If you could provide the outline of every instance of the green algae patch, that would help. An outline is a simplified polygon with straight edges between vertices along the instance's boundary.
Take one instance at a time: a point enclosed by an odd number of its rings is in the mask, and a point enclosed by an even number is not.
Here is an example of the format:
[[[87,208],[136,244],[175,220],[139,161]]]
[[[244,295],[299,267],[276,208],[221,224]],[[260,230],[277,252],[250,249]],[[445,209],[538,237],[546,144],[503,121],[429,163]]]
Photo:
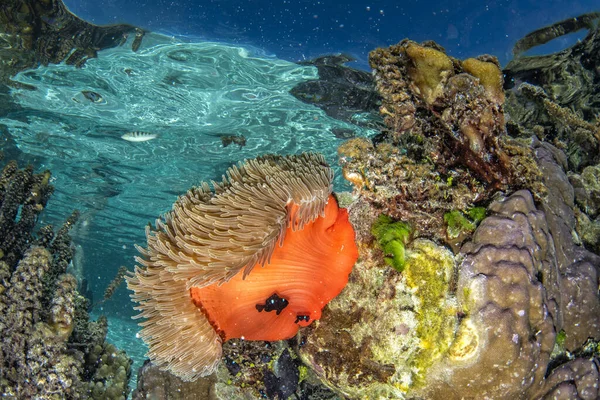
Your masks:
[[[399,272],[404,271],[405,261],[405,246],[410,241],[412,229],[408,224],[400,221],[395,221],[385,214],[381,214],[373,224],[370,232],[375,236],[377,242],[384,253],[384,261]]]
[[[420,240],[414,241],[406,252],[405,268],[403,273],[407,286],[411,288],[416,298],[416,312],[417,320],[416,335],[419,340],[419,349],[411,362],[417,374],[413,377],[415,385],[423,384],[426,377],[427,369],[443,356],[447,351],[452,343],[455,324],[455,306],[449,292],[451,280],[455,265],[454,257],[450,251],[428,240]]]
[[[474,207],[469,209],[464,213],[458,210],[455,210],[445,213],[443,218],[446,225],[446,229],[447,237],[451,239],[455,239],[465,234],[473,232],[479,223],[485,218],[486,212],[485,207]]]

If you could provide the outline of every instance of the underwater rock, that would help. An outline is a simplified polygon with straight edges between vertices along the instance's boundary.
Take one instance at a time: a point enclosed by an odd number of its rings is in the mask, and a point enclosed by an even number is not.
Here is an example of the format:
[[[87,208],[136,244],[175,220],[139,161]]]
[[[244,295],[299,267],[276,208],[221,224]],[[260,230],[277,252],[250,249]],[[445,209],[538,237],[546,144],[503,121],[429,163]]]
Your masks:
[[[84,21],[70,12],[61,0],[33,1],[3,0],[2,11],[0,15],[0,31],[6,44],[0,50],[0,59],[5,61],[0,69],[0,83],[11,84],[10,78],[19,71],[37,66],[39,64],[59,63],[63,61],[71,65],[82,66],[87,59],[97,57],[97,51],[124,44],[129,34],[135,33],[135,39],[132,45],[133,52],[139,48],[144,31],[131,25],[119,24],[104,26],[97,26]]]
[[[351,139],[339,146],[338,151],[344,177],[355,185],[356,190],[379,212],[409,224],[417,233],[422,232],[457,249],[473,230],[476,224],[461,234],[455,232],[456,227],[448,226],[456,220],[447,216],[467,213],[477,205],[486,206],[496,190],[530,189],[538,197],[543,195],[545,189],[540,182],[541,173],[534,159],[530,139],[510,139],[506,134],[503,109],[502,73],[493,56],[483,56],[462,61],[450,57],[435,43],[427,42],[420,45],[407,39],[396,45],[371,52],[370,61],[375,71],[377,87],[383,98],[383,103],[380,109],[388,129],[372,141],[362,138]]]

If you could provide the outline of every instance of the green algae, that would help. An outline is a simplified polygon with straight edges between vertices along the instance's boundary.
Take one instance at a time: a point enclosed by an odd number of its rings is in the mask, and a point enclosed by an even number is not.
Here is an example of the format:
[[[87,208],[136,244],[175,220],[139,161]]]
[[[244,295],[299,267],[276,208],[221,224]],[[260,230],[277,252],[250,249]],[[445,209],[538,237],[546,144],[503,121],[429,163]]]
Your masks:
[[[464,234],[473,232],[479,223],[485,218],[486,212],[485,207],[474,207],[469,209],[464,213],[458,210],[450,211],[444,214],[444,221],[446,224],[446,230],[448,238],[455,239]]]
[[[373,224],[370,232],[375,236],[377,242],[384,252],[384,261],[399,272],[403,272],[405,265],[405,246],[410,241],[412,229],[408,224],[400,221],[395,221],[385,214],[381,214]]]
[[[427,369],[447,352],[452,342],[455,322],[455,308],[451,303],[449,296],[450,283],[455,264],[453,255],[450,251],[427,240],[415,240],[407,252],[404,273],[407,285],[413,290],[417,300],[416,316],[417,320],[416,334],[420,341],[419,348],[411,363],[417,372],[414,378],[416,386],[424,382]]]

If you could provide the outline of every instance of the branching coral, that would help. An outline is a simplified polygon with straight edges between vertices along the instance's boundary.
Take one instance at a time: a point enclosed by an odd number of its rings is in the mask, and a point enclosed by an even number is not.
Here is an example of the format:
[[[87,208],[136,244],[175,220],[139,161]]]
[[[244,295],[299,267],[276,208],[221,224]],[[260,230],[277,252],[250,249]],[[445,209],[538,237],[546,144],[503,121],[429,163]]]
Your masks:
[[[36,239],[31,233],[38,213],[43,208],[52,190],[48,183],[50,175],[48,171],[34,176],[32,167],[20,171],[15,163],[9,163],[4,169],[0,179],[0,231],[3,235],[3,244],[12,243],[9,247],[5,247],[0,265],[0,334],[3,339],[0,345],[0,386],[2,395],[11,398],[68,399],[84,398],[88,395],[87,382],[101,364],[89,357],[93,343],[89,339],[95,336],[95,343],[103,344],[106,328],[98,335],[94,335],[96,323],[88,321],[84,299],[76,292],[76,279],[65,271],[71,257],[69,230],[75,217],[70,217],[55,236],[51,227],[43,227]],[[127,394],[127,378],[120,387],[119,396],[113,398],[124,398]]]

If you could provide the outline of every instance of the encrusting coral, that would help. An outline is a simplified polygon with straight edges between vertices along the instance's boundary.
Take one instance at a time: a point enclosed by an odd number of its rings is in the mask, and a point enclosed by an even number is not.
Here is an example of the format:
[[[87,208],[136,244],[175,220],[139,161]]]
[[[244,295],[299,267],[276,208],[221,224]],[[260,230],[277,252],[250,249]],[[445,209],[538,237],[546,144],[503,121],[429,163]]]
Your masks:
[[[344,288],[357,256],[353,230],[344,209],[339,209],[335,197],[331,195],[333,174],[321,155],[308,153],[295,156],[263,156],[230,168],[222,183],[213,182],[214,191],[205,183],[190,190],[174,204],[173,210],[157,221],[155,229],[147,229],[148,248],[141,251],[135,273],[127,278],[128,287],[133,291],[132,299],[138,303],[139,317],[145,318],[140,335],[149,346],[148,356],[160,366],[185,380],[193,380],[214,372],[221,358],[223,341],[238,337],[254,340],[279,340],[293,337],[301,326],[305,326],[320,318],[322,308]]]
[[[89,385],[99,383],[94,378],[106,362],[92,351],[96,346],[105,347],[106,324],[89,321],[86,310],[87,302],[76,290],[77,283],[74,277],[66,272],[72,254],[69,230],[77,216],[75,212],[55,234],[51,226],[42,227],[37,236],[32,233],[38,215],[45,206],[52,189],[49,183],[50,173],[33,174],[33,168],[18,169],[16,162],[9,162],[0,173],[0,244],[2,250],[0,260],[0,334],[2,338],[0,345],[0,389],[3,396],[8,398],[63,399],[95,398],[110,399],[125,399],[127,395],[129,374],[116,384],[102,379],[103,386],[113,388],[102,397],[94,397]],[[128,366],[131,362],[124,353],[120,353]],[[118,352],[113,348],[112,353]]]

